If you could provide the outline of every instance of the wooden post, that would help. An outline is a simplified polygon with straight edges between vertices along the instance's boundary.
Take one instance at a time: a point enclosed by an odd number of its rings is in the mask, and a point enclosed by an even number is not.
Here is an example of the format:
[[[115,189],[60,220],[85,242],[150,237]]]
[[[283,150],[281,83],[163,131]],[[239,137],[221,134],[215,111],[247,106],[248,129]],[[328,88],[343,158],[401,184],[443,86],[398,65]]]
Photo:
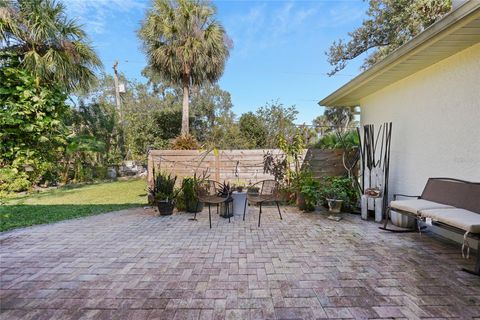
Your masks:
[[[153,175],[154,165],[153,157],[151,152],[148,153],[147,172],[147,183],[148,187],[153,187]]]
[[[221,153],[220,149],[215,155],[215,180],[220,182],[220,151]]]

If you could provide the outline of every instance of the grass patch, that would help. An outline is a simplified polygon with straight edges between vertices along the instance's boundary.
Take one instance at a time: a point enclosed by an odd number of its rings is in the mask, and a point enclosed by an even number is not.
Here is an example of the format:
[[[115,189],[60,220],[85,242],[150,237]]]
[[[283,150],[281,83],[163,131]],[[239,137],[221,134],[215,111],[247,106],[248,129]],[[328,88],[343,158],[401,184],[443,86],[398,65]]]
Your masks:
[[[69,219],[87,216],[129,208],[141,206],[146,203],[146,183],[144,180],[137,179],[85,185],[68,186],[43,192],[4,199],[6,203],[0,206],[0,231],[4,231],[16,228],[59,221]]]

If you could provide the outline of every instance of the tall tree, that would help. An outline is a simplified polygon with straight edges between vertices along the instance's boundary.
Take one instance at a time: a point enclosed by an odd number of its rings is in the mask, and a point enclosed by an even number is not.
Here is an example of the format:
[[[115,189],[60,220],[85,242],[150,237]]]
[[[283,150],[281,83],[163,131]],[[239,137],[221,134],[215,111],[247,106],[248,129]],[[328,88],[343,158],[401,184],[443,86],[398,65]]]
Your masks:
[[[56,85],[69,92],[78,89],[87,89],[95,79],[95,71],[101,67],[101,62],[90,45],[85,33],[77,22],[67,17],[62,3],[51,0],[0,0],[0,35],[1,51],[13,51],[20,57],[23,67],[36,78],[37,85]]]
[[[367,13],[368,18],[364,20],[361,26],[349,34],[350,39],[346,43],[343,39],[334,42],[327,53],[328,61],[333,67],[329,75],[332,75],[345,68],[346,64],[351,60],[368,51],[374,49],[365,60],[362,69],[366,69],[382,59],[421,32],[451,10],[451,0],[370,0]]]
[[[203,84],[207,82],[216,82],[222,75],[231,44],[222,25],[215,20],[216,8],[202,0],[154,0],[152,8],[148,12],[139,32],[139,36],[143,42],[144,48],[147,55],[149,67],[161,76],[165,81],[181,86],[183,90],[182,119],[182,125],[181,134],[189,134],[189,100],[191,87]]]
[[[245,139],[249,148],[255,149],[256,148],[265,148],[267,141],[268,133],[264,123],[259,117],[252,112],[248,112],[243,114],[242,114],[239,120],[239,126],[240,132]]]
[[[285,137],[291,137],[296,131],[296,126],[294,122],[296,120],[298,112],[294,106],[287,107],[277,101],[274,101],[261,107],[256,111],[257,115],[265,127],[268,133],[266,139],[266,148],[278,148],[278,139],[280,136]]]
[[[193,91],[191,100],[193,119],[194,117],[191,130],[193,135],[200,141],[204,141],[208,139],[212,133],[213,128],[218,124],[218,119],[222,117],[235,116],[231,113],[232,105],[230,93],[222,89],[216,84],[208,84],[208,83]]]

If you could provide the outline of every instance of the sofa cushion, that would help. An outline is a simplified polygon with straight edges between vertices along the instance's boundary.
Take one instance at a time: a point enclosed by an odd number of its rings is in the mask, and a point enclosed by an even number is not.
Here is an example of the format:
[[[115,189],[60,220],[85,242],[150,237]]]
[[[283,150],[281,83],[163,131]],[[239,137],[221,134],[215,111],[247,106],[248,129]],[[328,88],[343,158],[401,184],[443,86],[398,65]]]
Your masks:
[[[430,209],[449,208],[455,208],[451,206],[422,199],[414,199],[412,200],[396,200],[390,202],[390,206],[392,210],[396,210],[394,209],[405,211],[413,214],[418,215],[420,210]]]
[[[473,233],[480,233],[480,214],[470,211],[463,209],[453,208],[448,209],[433,209],[421,210],[420,213],[423,218],[430,218],[434,221],[436,221],[459,228],[460,229]]]

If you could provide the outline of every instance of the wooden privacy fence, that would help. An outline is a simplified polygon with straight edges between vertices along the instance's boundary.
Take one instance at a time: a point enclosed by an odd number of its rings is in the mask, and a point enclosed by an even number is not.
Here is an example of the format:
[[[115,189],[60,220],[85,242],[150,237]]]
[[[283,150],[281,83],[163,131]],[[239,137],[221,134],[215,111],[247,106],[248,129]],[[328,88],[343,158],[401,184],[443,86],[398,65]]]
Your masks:
[[[215,151],[195,150],[150,150],[148,157],[148,185],[153,186],[153,168],[156,171],[165,171],[177,175],[179,183],[185,176],[202,175],[205,171],[209,178],[222,182],[225,181],[232,183],[251,184],[266,179],[273,179],[272,175],[263,173],[263,158],[267,151],[279,156],[284,153],[278,149],[266,149],[262,150],[256,149],[254,150],[219,150]],[[302,155],[302,167],[308,166],[318,178],[331,175],[341,175],[346,173],[342,163],[342,151],[336,150],[310,149],[305,149]]]

